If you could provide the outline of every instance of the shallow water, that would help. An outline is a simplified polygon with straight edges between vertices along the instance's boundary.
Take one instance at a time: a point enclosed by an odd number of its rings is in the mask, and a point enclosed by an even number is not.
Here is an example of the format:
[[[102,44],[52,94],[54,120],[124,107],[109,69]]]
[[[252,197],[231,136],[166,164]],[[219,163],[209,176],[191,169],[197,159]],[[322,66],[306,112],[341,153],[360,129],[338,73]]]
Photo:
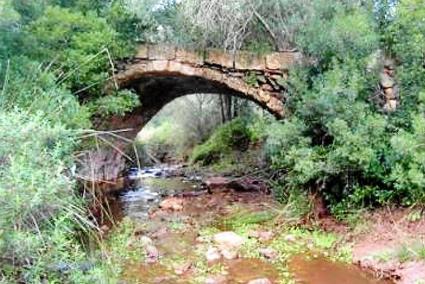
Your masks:
[[[304,256],[295,256],[289,263],[289,267],[295,278],[296,283],[309,284],[390,284],[393,282],[375,279],[365,272],[360,269],[356,266],[333,262],[325,258],[308,258]]]
[[[157,169],[141,170],[140,173],[134,174],[131,188],[124,191],[119,197],[120,203],[123,210],[123,215],[137,222],[143,222],[148,219],[150,210],[156,208],[164,197],[184,192],[193,191],[199,188],[199,182],[190,181],[180,177],[167,177],[167,171],[159,168]]]
[[[136,173],[132,188],[121,194],[119,198],[123,215],[130,218],[139,223],[145,224],[149,231],[160,231],[174,221],[176,226],[185,226],[185,219],[198,223],[198,228],[208,220],[214,224],[225,212],[227,202],[232,199],[228,195],[218,194],[198,197],[186,204],[184,209],[176,215],[168,215],[153,219],[149,217],[150,211],[156,208],[164,197],[181,193],[199,190],[200,181],[192,181],[177,177],[170,177],[159,169],[151,169],[146,172]],[[389,284],[393,282],[375,279],[354,265],[349,265],[333,262],[324,258],[309,258],[305,256],[298,256],[291,259],[289,263],[289,268],[295,279],[296,283],[307,284]],[[225,267],[227,283],[232,284],[244,284],[253,279],[267,278],[274,283],[279,283],[279,272],[276,265],[261,259],[242,258],[233,260],[222,260],[218,263]],[[196,226],[188,227],[192,229],[175,232],[166,230],[160,237],[155,238],[155,245],[158,249],[162,259],[177,259],[192,263],[196,260],[195,252],[197,231],[192,231]],[[183,275],[177,275],[173,268],[167,267],[162,264],[157,263],[153,264],[129,264],[123,275],[124,283],[141,283],[145,284],[156,283],[197,283],[189,271]],[[249,205],[252,201],[260,202],[262,195],[251,196],[247,192],[246,199],[240,197],[236,198],[236,202]],[[221,230],[231,230],[231,228],[216,226]],[[255,211],[262,210],[259,202]],[[210,214],[214,218],[207,218]]]

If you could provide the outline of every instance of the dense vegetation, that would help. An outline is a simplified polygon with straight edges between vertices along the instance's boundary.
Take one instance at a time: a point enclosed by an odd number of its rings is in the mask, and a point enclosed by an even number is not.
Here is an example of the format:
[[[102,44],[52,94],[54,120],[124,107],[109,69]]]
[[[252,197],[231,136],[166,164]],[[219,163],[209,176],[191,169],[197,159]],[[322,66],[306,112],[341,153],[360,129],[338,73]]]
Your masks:
[[[231,50],[245,49],[261,53],[272,50],[297,49],[303,53],[308,63],[291,71],[285,94],[290,115],[283,122],[273,122],[268,118],[240,113],[241,117],[224,125],[209,137],[214,127],[224,122],[219,117],[206,132],[192,138],[198,143],[206,141],[192,152],[191,161],[205,164],[218,163],[238,147],[245,149],[258,142],[263,142],[267,159],[273,170],[279,173],[274,191],[283,202],[293,192],[318,192],[324,196],[331,211],[341,217],[353,210],[390,204],[406,206],[423,206],[425,201],[425,7],[423,0],[329,1],[325,0],[311,1],[198,0],[172,1],[80,0],[0,0],[0,283],[109,283],[117,270],[104,268],[108,261],[101,262],[100,252],[90,253],[86,239],[96,227],[95,222],[89,219],[84,200],[78,190],[74,169],[76,153],[90,147],[91,143],[81,143],[84,131],[92,127],[97,118],[114,114],[122,115],[139,104],[137,97],[131,91],[118,91],[114,97],[102,93],[104,83],[112,73],[114,60],[131,55],[137,42],[169,42],[183,46],[216,47]],[[380,73],[387,58],[395,62],[399,101],[397,111],[387,112],[375,100]],[[74,270],[89,260],[90,268]],[[76,273],[62,273],[70,269]]]

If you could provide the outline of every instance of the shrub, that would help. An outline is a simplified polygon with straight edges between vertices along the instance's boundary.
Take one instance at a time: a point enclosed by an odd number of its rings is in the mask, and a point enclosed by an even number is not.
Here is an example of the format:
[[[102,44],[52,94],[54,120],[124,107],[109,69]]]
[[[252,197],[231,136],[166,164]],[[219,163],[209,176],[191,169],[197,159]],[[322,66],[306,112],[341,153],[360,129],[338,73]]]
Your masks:
[[[193,164],[198,162],[204,165],[209,165],[219,161],[221,157],[230,154],[234,150],[246,150],[252,140],[252,133],[243,119],[236,119],[218,128],[207,141],[202,144],[195,147],[191,155],[190,160]]]

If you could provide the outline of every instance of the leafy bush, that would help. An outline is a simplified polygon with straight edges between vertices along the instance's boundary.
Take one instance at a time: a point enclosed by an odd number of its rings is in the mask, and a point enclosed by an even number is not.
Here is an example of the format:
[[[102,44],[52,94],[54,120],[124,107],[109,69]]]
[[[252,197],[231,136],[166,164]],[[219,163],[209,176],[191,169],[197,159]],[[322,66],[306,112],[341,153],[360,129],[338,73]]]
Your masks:
[[[193,164],[199,162],[204,165],[209,165],[216,162],[226,155],[230,154],[232,150],[246,150],[252,140],[252,133],[243,119],[236,119],[218,128],[207,141],[202,144],[195,147],[191,155],[190,159]]]
[[[122,56],[128,51],[127,45],[121,46],[117,39],[118,35],[116,31],[108,24],[106,20],[99,17],[95,12],[89,11],[84,14],[81,12],[55,6],[55,7],[48,6],[41,17],[30,23],[26,28],[27,54],[37,61],[46,62],[52,62],[54,69],[59,75],[59,82],[65,82],[75,93],[87,88],[86,92],[96,95],[101,90],[100,88],[108,77],[108,69],[111,68],[107,50],[112,55],[117,57]],[[87,89],[88,85],[92,87]]]
[[[134,107],[140,106],[140,101],[138,95],[130,91],[126,90],[122,90],[113,94],[101,97],[95,100],[89,102],[87,105],[93,115],[104,117],[108,117],[114,115],[123,116],[127,112],[131,111]]]

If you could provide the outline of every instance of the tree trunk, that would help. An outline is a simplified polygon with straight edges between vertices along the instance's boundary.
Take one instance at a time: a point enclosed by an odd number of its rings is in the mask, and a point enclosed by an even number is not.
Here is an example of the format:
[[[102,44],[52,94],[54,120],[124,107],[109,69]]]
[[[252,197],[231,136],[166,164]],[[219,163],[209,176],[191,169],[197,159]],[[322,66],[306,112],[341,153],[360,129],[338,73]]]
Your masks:
[[[223,95],[220,94],[219,96],[220,100],[220,105],[221,113],[222,123],[224,124],[226,122],[225,109],[225,104],[224,100]]]

